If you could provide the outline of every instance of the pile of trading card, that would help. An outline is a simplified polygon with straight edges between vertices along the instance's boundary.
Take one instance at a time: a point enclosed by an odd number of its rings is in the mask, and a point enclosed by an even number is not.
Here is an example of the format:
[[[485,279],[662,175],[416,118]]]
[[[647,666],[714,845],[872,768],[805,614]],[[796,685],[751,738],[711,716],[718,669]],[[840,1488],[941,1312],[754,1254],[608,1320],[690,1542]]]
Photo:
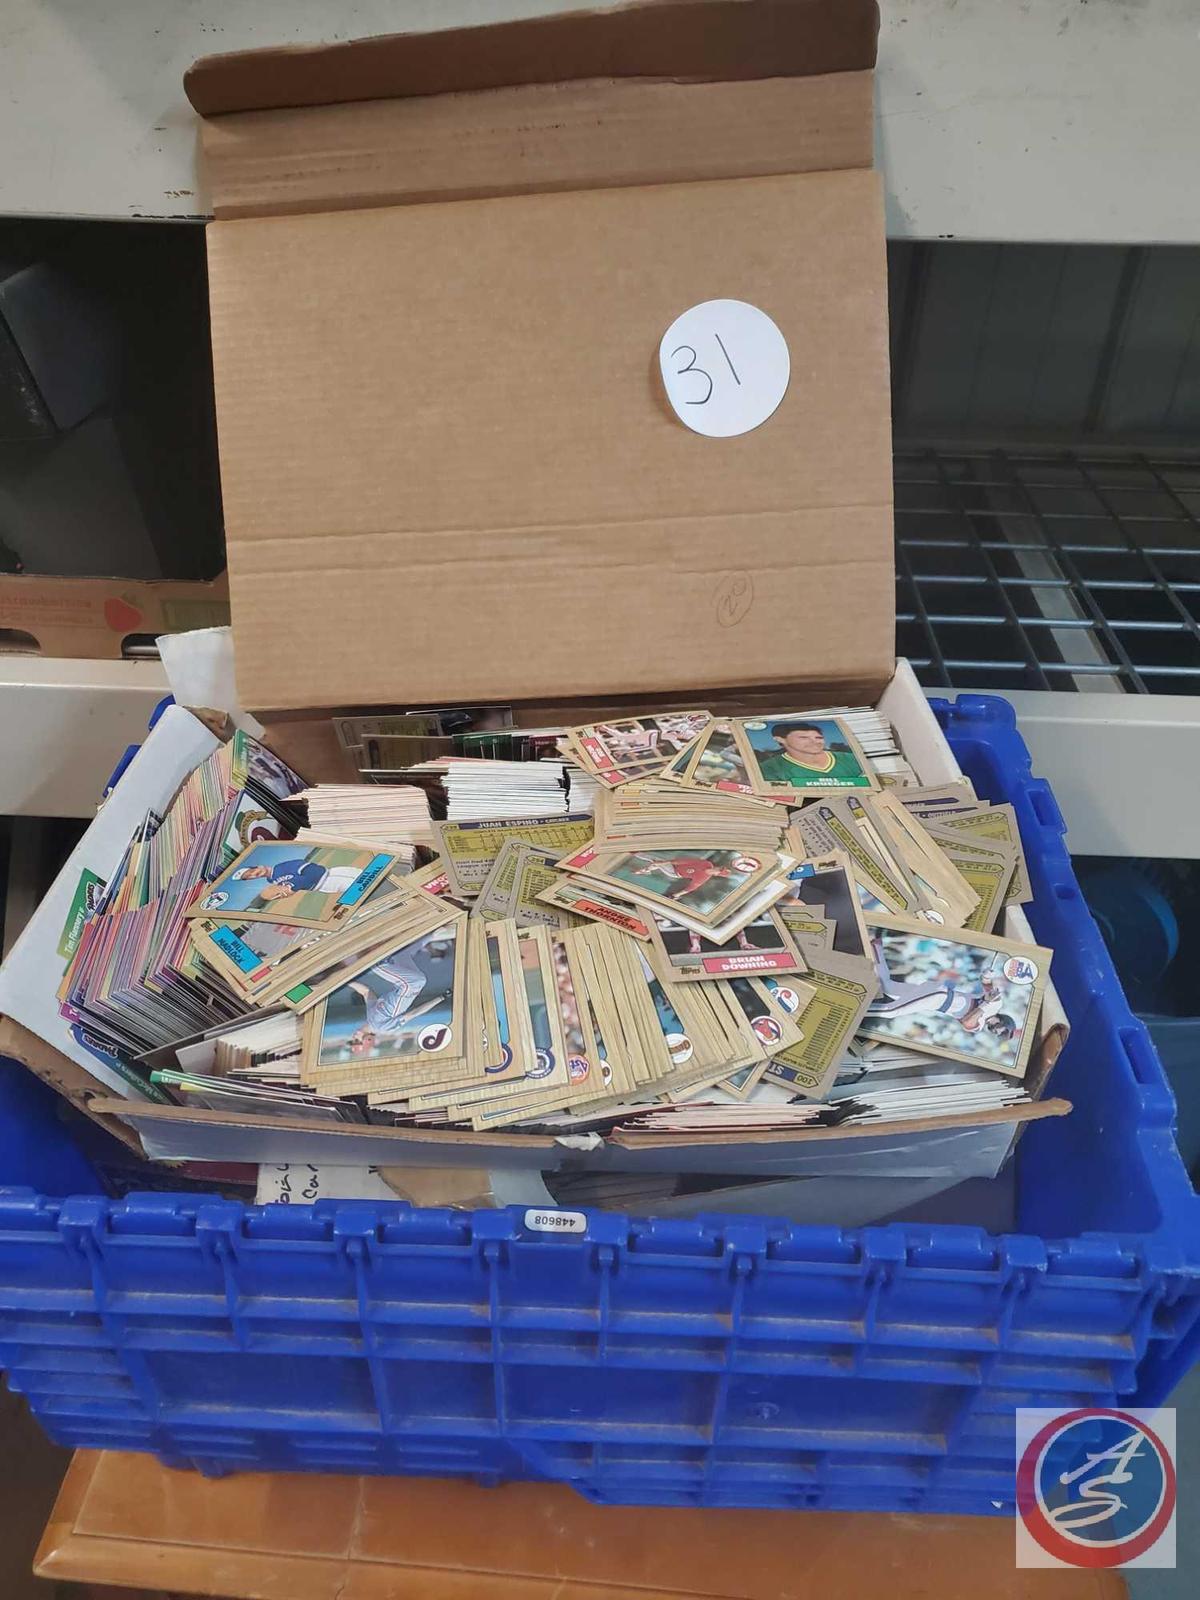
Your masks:
[[[980,1113],[1023,1103],[1051,952],[1000,936],[1005,909],[1030,897],[1013,808],[980,801],[967,781],[921,787],[884,717],[870,707],[723,718],[699,708],[564,729],[516,731],[487,709],[339,719],[341,742],[379,781],[377,786],[310,786],[241,732],[192,773],[163,817],[148,817],[85,923],[59,995],[62,1011],[125,1062],[151,1095],[198,1108],[430,1128],[664,1135],[748,1133]]]

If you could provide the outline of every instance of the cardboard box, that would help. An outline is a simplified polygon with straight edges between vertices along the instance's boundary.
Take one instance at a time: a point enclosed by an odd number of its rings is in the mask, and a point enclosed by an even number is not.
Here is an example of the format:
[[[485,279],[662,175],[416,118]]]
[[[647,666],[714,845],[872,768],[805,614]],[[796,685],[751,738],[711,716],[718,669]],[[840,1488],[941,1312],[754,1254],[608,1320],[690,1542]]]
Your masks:
[[[269,741],[311,779],[346,779],[327,716],[333,708],[489,701],[512,703],[525,725],[678,702],[747,711],[765,703],[878,700],[924,782],[944,781],[959,771],[910,669],[894,661],[893,545],[884,237],[880,185],[872,171],[871,86],[878,18],[875,0],[653,0],[647,4],[446,33],[211,58],[190,70],[217,219],[209,231],[214,361],[239,698],[268,724]],[[995,1169],[1021,1122],[1069,1109],[1061,1100],[955,1120],[956,1127],[873,1127],[727,1138],[619,1135],[608,1141],[302,1124],[109,1099],[96,1108],[128,1120],[158,1156],[535,1169],[582,1163],[619,1169],[838,1174],[869,1153],[874,1173]],[[769,313],[789,343],[792,379],[782,405],[761,427],[733,439],[702,438],[676,420],[657,376],[658,341],[685,308],[719,296],[748,300]]]
[[[0,651],[21,654],[37,653],[50,658],[120,660],[129,641],[151,640],[158,635],[228,624],[229,618],[228,584],[224,575],[210,582],[125,580],[116,578],[76,578],[1,574],[0,579]]]
[[[885,249],[881,184],[871,169],[875,0],[654,0],[610,11],[297,51],[254,52],[199,62],[185,82],[198,111],[216,218],[208,233],[214,367],[232,605],[242,702],[258,716],[368,703],[573,700],[727,689],[885,685],[895,653]],[[683,427],[668,407],[656,371],[659,340],[681,311],[717,296],[748,300],[772,316],[792,351],[786,400],[764,425],[735,439],[706,439]]]

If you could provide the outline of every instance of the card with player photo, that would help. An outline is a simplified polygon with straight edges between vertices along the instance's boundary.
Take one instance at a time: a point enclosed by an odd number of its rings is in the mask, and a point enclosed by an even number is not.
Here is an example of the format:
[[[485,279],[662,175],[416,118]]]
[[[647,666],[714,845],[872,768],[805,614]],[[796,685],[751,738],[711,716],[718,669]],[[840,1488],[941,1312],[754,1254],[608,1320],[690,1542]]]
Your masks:
[[[776,851],[759,855],[735,849],[672,848],[634,849],[597,849],[593,843],[560,859],[559,870],[585,875],[589,880],[604,884],[638,904],[680,908],[692,920],[709,926],[719,923],[763,884],[782,875],[783,861]]]
[[[538,893],[537,899],[552,907],[557,907],[580,918],[606,924],[643,941],[649,939],[651,915],[647,910],[638,908],[585,879],[560,875],[559,881]]]
[[[837,791],[871,791],[880,785],[852,731],[843,720],[830,716],[812,717],[797,715],[742,718],[732,722],[733,732],[755,792],[766,797],[800,803],[810,794]]]
[[[862,957],[868,952],[868,940],[860,901],[847,858],[838,851],[829,855],[800,862],[788,875],[789,893],[779,904],[778,911],[787,927],[792,908],[807,909],[834,922],[833,949],[839,954]]]
[[[977,933],[950,934],[911,919],[868,917],[868,928],[880,991],[860,1029],[863,1037],[883,1040],[923,1052],[960,1060],[1017,1078],[1025,1076],[1052,955],[1047,949]]]
[[[745,759],[738,745],[730,721],[714,720],[699,737],[695,744],[665,770],[662,776],[675,782],[682,788],[748,796],[755,794]]]
[[[807,970],[807,963],[775,911],[768,910],[739,930],[727,944],[718,945],[697,931],[662,916],[650,918],[651,940],[662,957],[661,968],[672,983],[785,973],[802,974]]]
[[[399,861],[395,852],[360,848],[336,842],[270,840],[253,844],[232,863],[186,911],[185,916],[227,921],[263,921],[320,927],[347,919],[364,900],[382,885]]]
[[[612,786],[648,772],[660,771],[691,746],[711,721],[711,713],[703,710],[662,713],[580,726],[569,730],[563,742],[583,767],[605,785]]]
[[[385,1068],[440,1058],[438,1064],[466,1057],[465,994],[467,917],[457,912],[454,919],[376,957],[372,965],[350,978],[305,1016],[303,1066],[313,1079],[346,1077],[335,1085],[335,1092],[361,1092],[348,1086],[351,1076],[368,1084]]]

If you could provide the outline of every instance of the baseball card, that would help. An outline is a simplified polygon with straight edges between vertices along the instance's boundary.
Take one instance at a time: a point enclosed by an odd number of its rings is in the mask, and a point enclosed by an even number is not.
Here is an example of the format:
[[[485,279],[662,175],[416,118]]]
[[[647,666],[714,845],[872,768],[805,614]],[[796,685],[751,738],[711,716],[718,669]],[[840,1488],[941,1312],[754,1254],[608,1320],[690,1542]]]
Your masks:
[[[876,986],[867,961],[838,955],[831,951],[812,958],[804,981],[807,997],[786,979],[763,979],[781,1005],[795,1016],[802,1036],[799,1042],[775,1055],[762,1081],[782,1086],[807,1099],[822,1099],[832,1085],[848,1045],[858,1029]]]
[[[558,1006],[558,1000],[548,932],[545,928],[529,927],[518,933],[520,972],[532,1027],[534,1060],[526,1075],[526,1080],[541,1088],[560,1087],[570,1083],[562,1021]]]
[[[593,844],[559,860],[559,869],[583,874],[636,901],[668,908],[676,906],[696,920],[709,925],[717,923],[767,879],[781,872],[779,855],[761,856],[734,849],[697,849],[597,850]]]
[[[463,1028],[465,961],[460,961],[459,943],[466,927],[462,916],[381,957],[336,990],[308,1014],[311,1043],[306,1051],[314,1067],[336,1068],[346,1066],[375,1067],[426,1060],[434,1056],[461,1057],[466,1049]]]
[[[880,993],[871,1005],[861,1031],[864,1037],[880,1039],[916,1050],[966,1062],[1019,1078],[1025,1073],[1050,964],[1051,951],[977,933],[957,935],[931,931],[928,925],[905,919],[867,919]]]
[[[661,769],[690,747],[712,719],[708,711],[681,711],[581,726],[571,730],[571,738],[583,754],[587,766],[600,781],[609,785],[626,781],[628,776]]]
[[[339,843],[279,841],[258,842],[246,849],[187,911],[186,916],[238,922],[259,921],[318,927],[344,921],[387,877],[398,862],[395,853],[355,847]]]
[[[729,990],[743,1020],[759,1046],[768,1057],[784,1052],[802,1041],[803,1034],[797,1018],[814,992],[811,987],[795,978],[783,986],[789,996],[795,996],[799,1006],[784,1005],[777,984],[774,988],[760,980],[738,978],[730,981]]]
[[[505,920],[511,916],[511,907],[515,886],[517,865],[521,846],[520,841],[506,838],[487,876],[471,909],[472,916],[487,921]]]
[[[980,842],[993,840],[1010,845],[1015,849],[1017,858],[1012,878],[1005,895],[1005,904],[1026,904],[1033,898],[1018,825],[1014,808],[1010,803],[973,812],[957,811],[941,819],[942,825]]]
[[[919,908],[912,889],[895,863],[881,855],[878,842],[862,825],[866,818],[860,806],[851,806],[849,797],[823,799],[792,814],[792,825],[786,838],[800,857],[816,858],[842,853],[859,888],[864,894],[893,914],[916,914]]]
[[[760,976],[772,973],[802,973],[807,969],[803,957],[775,912],[768,910],[739,930],[727,944],[718,945],[697,931],[662,916],[651,916],[650,921],[651,940],[660,953],[664,970],[672,983],[730,978],[736,976]]]
[[[537,898],[551,907],[556,907],[580,918],[604,923],[641,940],[651,938],[649,913],[619,899],[583,878],[560,876],[558,881],[540,892]]]
[[[836,852],[827,856],[800,862],[788,875],[790,892],[778,908],[787,925],[791,906],[805,907],[834,923],[833,950],[842,955],[864,957],[868,951],[868,940],[860,902],[846,857]]]
[[[576,849],[593,837],[593,823],[590,815],[568,815],[552,817],[433,823],[432,830],[454,895],[470,899],[479,895],[506,840],[517,840],[536,845],[548,852],[563,852]]]
[[[832,717],[805,717],[799,714],[794,716],[741,718],[731,724],[755,793],[768,797],[800,803],[810,794],[834,791],[869,791],[880,786],[852,732],[842,720]]]

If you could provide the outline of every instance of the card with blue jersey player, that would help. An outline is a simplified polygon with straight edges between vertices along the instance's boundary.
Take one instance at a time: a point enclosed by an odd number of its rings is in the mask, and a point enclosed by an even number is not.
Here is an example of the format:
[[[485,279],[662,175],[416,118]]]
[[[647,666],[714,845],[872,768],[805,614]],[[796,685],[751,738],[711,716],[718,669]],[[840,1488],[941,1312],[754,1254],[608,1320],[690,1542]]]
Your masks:
[[[346,920],[385,880],[400,860],[396,853],[333,842],[284,840],[255,842],[227,868],[189,909],[186,915],[217,920],[261,920],[300,926],[324,926]]]
[[[868,917],[867,922],[879,991],[860,1030],[861,1037],[889,1041],[921,1052],[963,1061],[1017,1078],[1024,1077],[1052,957],[1050,950],[978,933],[951,933],[915,919]]]
[[[419,913],[430,912],[445,919],[445,905],[407,879],[393,875],[343,921],[316,927],[266,921],[227,920],[196,916],[188,924],[189,939],[201,960],[214,968],[245,1001],[263,1007],[277,1003],[295,984],[331,970],[344,956],[367,950],[384,941],[385,931],[406,931],[409,920],[419,920]],[[423,929],[414,925],[414,936]]]

